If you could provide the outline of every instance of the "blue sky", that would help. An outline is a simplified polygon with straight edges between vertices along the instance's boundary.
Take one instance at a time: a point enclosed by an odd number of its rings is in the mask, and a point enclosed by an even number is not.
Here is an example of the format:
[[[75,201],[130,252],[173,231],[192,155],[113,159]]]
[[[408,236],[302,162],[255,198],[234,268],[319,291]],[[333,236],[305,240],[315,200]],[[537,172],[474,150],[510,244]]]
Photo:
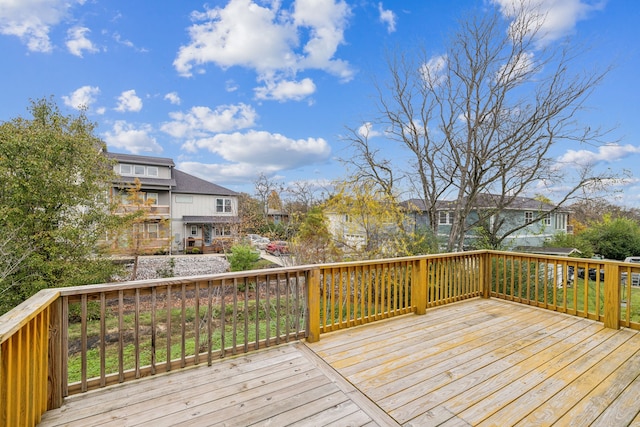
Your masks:
[[[253,182],[260,173],[285,184],[303,180],[321,185],[345,173],[337,158],[350,156],[342,139],[346,127],[357,128],[376,114],[371,76],[385,79],[385,51],[422,43],[437,56],[442,50],[443,43],[462,13],[471,9],[487,10],[504,7],[513,0],[397,0],[393,1],[283,0],[168,1],[164,2],[120,0],[0,0],[0,47],[2,54],[0,121],[26,114],[29,99],[53,96],[65,113],[74,113],[79,104],[87,106],[89,118],[99,124],[96,133],[107,143],[109,151],[174,158],[178,168],[236,191],[253,192]],[[567,162],[587,159],[600,168],[630,169],[635,176],[616,187],[625,197],[620,203],[640,208],[639,162],[640,158],[640,132],[638,72],[640,65],[640,2],[633,0],[534,0],[548,9],[547,31],[559,37],[568,35],[591,48],[583,67],[615,65],[612,71],[587,102],[589,108],[580,119],[591,127],[615,128],[609,138],[618,144],[603,147],[573,145],[557,146],[553,155]]]

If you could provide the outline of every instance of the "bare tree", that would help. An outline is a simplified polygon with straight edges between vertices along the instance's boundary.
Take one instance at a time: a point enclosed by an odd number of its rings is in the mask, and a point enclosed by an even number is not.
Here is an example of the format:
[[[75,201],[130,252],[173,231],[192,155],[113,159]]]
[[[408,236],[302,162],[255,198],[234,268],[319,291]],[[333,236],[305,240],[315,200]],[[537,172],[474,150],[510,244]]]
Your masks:
[[[432,231],[438,231],[438,202],[447,197],[453,201],[450,206],[454,219],[447,243],[447,250],[461,249],[466,231],[494,219],[488,231],[494,240],[500,240],[522,227],[504,230],[504,222],[495,220],[517,198],[523,196],[542,183],[562,183],[565,188],[557,206],[569,201],[585,187],[594,188],[612,178],[610,174],[594,175],[592,166],[584,165],[572,182],[566,175],[568,168],[560,168],[550,154],[550,148],[565,141],[602,145],[605,134],[599,127],[580,126],[576,119],[586,100],[609,70],[570,72],[579,55],[577,48],[566,40],[546,45],[541,30],[545,17],[524,1],[509,15],[515,18],[509,23],[499,13],[471,15],[460,22],[459,28],[450,40],[444,54],[430,57],[426,51],[393,54],[388,61],[390,78],[386,84],[377,84],[380,120],[387,138],[397,143],[409,154],[410,164],[401,166],[382,159],[366,137],[353,131],[349,140],[356,153],[352,162],[359,175],[375,178],[383,189],[391,184],[391,172],[405,169],[407,178],[425,203]],[[483,194],[495,194],[495,206],[481,213],[477,223],[469,224],[469,213],[477,207],[478,197]]]
[[[255,187],[256,195],[260,201],[263,207],[263,213],[266,218],[269,207],[269,202],[274,199],[274,194],[279,199],[281,194],[284,190],[284,184],[268,178],[264,173],[261,173],[254,183]]]

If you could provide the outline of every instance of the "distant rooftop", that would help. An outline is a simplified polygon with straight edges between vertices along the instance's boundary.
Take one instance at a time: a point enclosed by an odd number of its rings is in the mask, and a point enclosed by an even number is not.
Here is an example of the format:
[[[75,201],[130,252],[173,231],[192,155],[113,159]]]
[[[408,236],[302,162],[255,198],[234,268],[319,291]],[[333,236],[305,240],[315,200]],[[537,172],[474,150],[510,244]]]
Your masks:
[[[107,152],[106,154],[108,158],[114,159],[119,162],[128,163],[136,163],[140,164],[153,165],[175,167],[175,163],[171,158],[167,158],[147,156],[143,156],[130,154],[116,153]]]

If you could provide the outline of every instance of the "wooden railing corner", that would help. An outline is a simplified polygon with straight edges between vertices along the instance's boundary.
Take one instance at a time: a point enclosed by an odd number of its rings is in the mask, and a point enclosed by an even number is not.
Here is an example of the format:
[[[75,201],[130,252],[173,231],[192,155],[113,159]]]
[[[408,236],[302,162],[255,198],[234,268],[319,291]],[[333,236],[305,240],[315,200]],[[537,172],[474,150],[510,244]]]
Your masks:
[[[621,311],[620,307],[621,303],[620,290],[620,277],[619,266],[615,264],[605,264],[604,269],[604,326],[608,328],[619,329],[620,327],[620,315]]]
[[[308,317],[308,328],[306,340],[309,342],[317,342],[320,338],[320,303],[321,299],[320,290],[320,268],[314,268],[309,271],[307,286],[307,301],[309,314]]]
[[[427,276],[427,259],[422,258],[414,261],[413,272],[413,278],[412,283],[416,284],[412,289],[413,302],[412,304],[415,308],[415,314],[422,315],[426,313],[427,299],[427,287],[428,283]]]
[[[488,251],[484,251],[479,257],[480,261],[479,270],[479,284],[483,299],[484,298],[489,298],[491,294],[491,281],[490,277],[491,267],[492,254]]]

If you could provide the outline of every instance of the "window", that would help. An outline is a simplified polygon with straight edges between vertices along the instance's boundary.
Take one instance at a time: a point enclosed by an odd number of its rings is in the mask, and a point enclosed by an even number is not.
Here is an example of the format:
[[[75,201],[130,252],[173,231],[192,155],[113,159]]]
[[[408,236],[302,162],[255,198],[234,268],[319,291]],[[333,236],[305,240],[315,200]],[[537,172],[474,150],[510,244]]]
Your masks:
[[[145,175],[145,167],[140,165],[134,165],[133,169],[134,175]]]
[[[219,213],[231,213],[231,199],[216,199],[216,212]]]
[[[146,198],[145,198],[148,203],[155,206],[156,205],[158,204],[158,193],[146,193]]]
[[[124,175],[128,175],[132,173],[131,169],[131,165],[125,164],[120,164],[120,173]]]
[[[440,211],[439,214],[439,224],[444,225],[453,224],[454,220],[454,212]]]
[[[193,236],[197,236],[198,234],[198,227],[194,225],[192,225],[191,228],[191,235]]]
[[[193,203],[193,196],[177,195],[175,197],[175,202],[178,203],[189,203],[189,204]]]
[[[528,211],[524,213],[525,224],[529,224],[529,223],[533,222],[533,218],[534,218],[533,212],[529,211]]]
[[[551,214],[549,213],[544,216],[542,221],[544,225],[549,226],[551,225]]]
[[[149,166],[148,168],[147,166],[147,176],[153,177],[157,177],[158,175],[158,167],[153,166]]]
[[[227,227],[217,226],[214,228],[214,232],[215,236],[230,236],[231,234],[231,229]]]
[[[148,238],[151,239],[157,239],[159,235],[158,232],[158,224],[148,224],[147,228],[148,234]]]
[[[564,230],[567,228],[566,225],[566,220],[567,218],[565,214],[556,214],[555,219],[555,228],[558,230]]]

